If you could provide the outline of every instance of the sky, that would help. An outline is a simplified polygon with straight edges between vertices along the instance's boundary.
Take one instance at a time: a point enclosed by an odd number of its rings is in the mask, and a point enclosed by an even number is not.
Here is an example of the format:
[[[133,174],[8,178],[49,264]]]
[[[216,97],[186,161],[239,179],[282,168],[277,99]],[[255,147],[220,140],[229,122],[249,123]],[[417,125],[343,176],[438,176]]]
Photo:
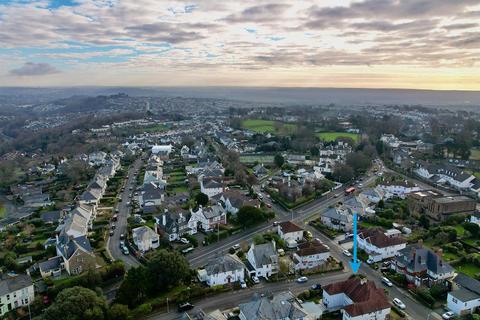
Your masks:
[[[307,87],[374,88],[401,88],[447,90],[480,90],[480,0],[287,0],[203,0],[181,1],[149,0],[0,0],[0,86],[222,86]]]

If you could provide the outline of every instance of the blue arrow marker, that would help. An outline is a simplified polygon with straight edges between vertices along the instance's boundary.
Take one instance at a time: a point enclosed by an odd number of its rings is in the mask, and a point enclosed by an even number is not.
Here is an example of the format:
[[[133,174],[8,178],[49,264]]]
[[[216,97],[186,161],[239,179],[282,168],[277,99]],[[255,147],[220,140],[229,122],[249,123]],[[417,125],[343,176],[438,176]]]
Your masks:
[[[357,273],[361,264],[361,263],[357,258],[357,213],[354,212],[353,215],[353,259],[350,263],[353,273]]]

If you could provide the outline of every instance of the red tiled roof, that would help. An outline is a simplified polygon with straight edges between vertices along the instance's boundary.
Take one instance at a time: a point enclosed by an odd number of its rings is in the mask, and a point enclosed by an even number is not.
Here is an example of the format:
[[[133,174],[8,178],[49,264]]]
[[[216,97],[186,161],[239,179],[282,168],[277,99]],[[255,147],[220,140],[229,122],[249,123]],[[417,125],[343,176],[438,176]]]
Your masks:
[[[389,237],[385,235],[383,229],[379,228],[370,228],[366,229],[360,231],[358,235],[360,238],[365,239],[372,244],[378,248],[383,248],[396,245],[408,242],[404,238],[399,236],[395,237]]]
[[[385,309],[390,308],[390,305],[383,289],[376,287],[374,282],[363,280],[357,277],[353,277],[345,281],[335,283],[328,285],[323,288],[329,295],[333,295],[343,293],[349,297],[354,303],[343,308],[351,317],[366,314]]]
[[[296,252],[298,256],[307,256],[322,253],[329,252],[329,249],[319,241],[318,240],[314,240],[314,241],[303,243],[299,245],[298,246],[298,251]]]
[[[281,222],[279,225],[283,233],[287,233],[294,232],[303,231],[303,229],[296,224],[290,221],[283,221],[285,222]]]

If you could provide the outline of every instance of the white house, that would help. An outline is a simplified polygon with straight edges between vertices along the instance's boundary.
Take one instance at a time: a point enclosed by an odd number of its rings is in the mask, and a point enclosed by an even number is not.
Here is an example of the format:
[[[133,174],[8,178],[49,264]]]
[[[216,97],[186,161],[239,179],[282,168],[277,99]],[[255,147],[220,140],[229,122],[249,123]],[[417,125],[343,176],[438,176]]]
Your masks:
[[[438,184],[445,184],[450,185],[457,189],[464,190],[471,189],[474,185],[476,180],[475,176],[467,172],[461,170],[455,167],[449,166],[440,166],[429,164],[424,163],[419,165],[415,171],[416,174],[421,177],[428,180],[434,180]]]
[[[320,218],[322,223],[328,227],[337,230],[348,231],[352,230],[353,217],[348,210],[342,210],[338,208],[329,208],[324,212],[320,214]]]
[[[0,316],[4,316],[8,312],[18,308],[26,306],[33,302],[34,298],[34,288],[32,280],[29,275],[22,274],[11,276],[7,275],[3,276],[0,280]]]
[[[163,156],[167,156],[172,152],[173,146],[171,145],[156,145],[152,147],[151,151],[153,155]]]
[[[223,225],[227,223],[227,215],[225,209],[221,206],[217,204],[210,207],[204,208],[200,206],[197,211],[193,211],[193,209],[190,209],[191,216],[188,224],[191,228],[195,228],[200,227],[205,231],[213,231],[219,225]]]
[[[209,260],[205,268],[198,271],[198,274],[200,281],[205,282],[210,286],[230,284],[244,280],[245,272],[245,266],[239,259],[239,258],[233,255],[223,255]]]
[[[358,277],[353,277],[344,281],[330,284],[323,287],[323,303],[328,311],[334,311],[341,310],[343,315],[342,320],[371,320],[369,319],[383,320],[388,319],[391,306],[382,288],[377,288],[374,282],[366,279],[362,279]]]
[[[300,244],[297,251],[293,253],[293,259],[295,266],[296,271],[307,269],[313,269],[325,264],[330,256],[330,250],[318,240],[313,240],[313,241]]]
[[[395,181],[383,182],[378,185],[375,189],[381,190],[384,194],[384,198],[399,197],[405,199],[406,195],[410,193],[420,191],[420,188],[414,184],[409,182],[405,180],[406,181]]]
[[[146,226],[142,226],[136,228],[132,230],[133,240],[134,243],[140,251],[145,252],[159,247],[159,235],[154,231],[150,228]]]
[[[274,274],[278,273],[278,255],[276,249],[276,244],[273,240],[267,243],[258,245],[252,244],[247,254],[247,259],[249,263],[246,267],[249,269],[250,275],[267,278]]]
[[[298,241],[299,241],[303,239],[303,234],[304,230],[296,224],[290,221],[286,221],[279,223],[279,224],[277,228],[277,232],[281,239],[282,239],[286,242],[289,247],[295,247]],[[293,243],[293,245],[289,244]]]
[[[205,194],[210,198],[220,194],[224,191],[224,186],[222,182],[215,178],[209,178],[201,177],[199,180],[200,184],[200,188],[201,192]]]
[[[394,257],[398,255],[399,251],[406,247],[407,241],[397,234],[386,232],[380,228],[368,228],[370,229],[360,230],[357,236],[358,248],[363,249],[369,256],[368,262],[378,262],[382,260]]]
[[[447,308],[458,316],[462,316],[473,313],[479,309],[480,305],[480,281],[472,278],[460,272],[455,278],[452,283],[452,291],[449,292],[447,298]]]

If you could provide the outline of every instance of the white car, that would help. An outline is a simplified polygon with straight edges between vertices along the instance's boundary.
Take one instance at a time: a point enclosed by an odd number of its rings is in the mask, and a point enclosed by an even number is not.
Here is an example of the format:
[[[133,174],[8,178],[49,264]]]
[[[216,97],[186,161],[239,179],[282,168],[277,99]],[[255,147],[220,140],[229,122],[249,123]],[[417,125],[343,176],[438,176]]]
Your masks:
[[[189,243],[188,239],[184,238],[180,238],[180,242],[184,243],[185,244],[189,244]]]
[[[252,276],[252,281],[256,284],[260,283],[260,281],[258,277],[254,276]]]
[[[247,285],[245,281],[243,280],[241,280],[240,283],[241,288],[247,288]]]
[[[384,277],[382,277],[382,282],[389,287],[392,287],[393,285],[393,284],[388,278]]]
[[[449,320],[449,319],[453,319],[455,316],[455,314],[453,312],[449,311],[447,313],[446,311],[443,315],[442,313],[442,319]]]
[[[297,279],[297,283],[303,283],[308,281],[308,278],[305,276],[303,276]]]
[[[348,257],[351,257],[353,255],[347,250],[343,250],[343,254]]]
[[[399,299],[398,298],[394,298],[393,301],[394,304],[398,307],[403,310],[404,309],[406,309],[406,305]]]

